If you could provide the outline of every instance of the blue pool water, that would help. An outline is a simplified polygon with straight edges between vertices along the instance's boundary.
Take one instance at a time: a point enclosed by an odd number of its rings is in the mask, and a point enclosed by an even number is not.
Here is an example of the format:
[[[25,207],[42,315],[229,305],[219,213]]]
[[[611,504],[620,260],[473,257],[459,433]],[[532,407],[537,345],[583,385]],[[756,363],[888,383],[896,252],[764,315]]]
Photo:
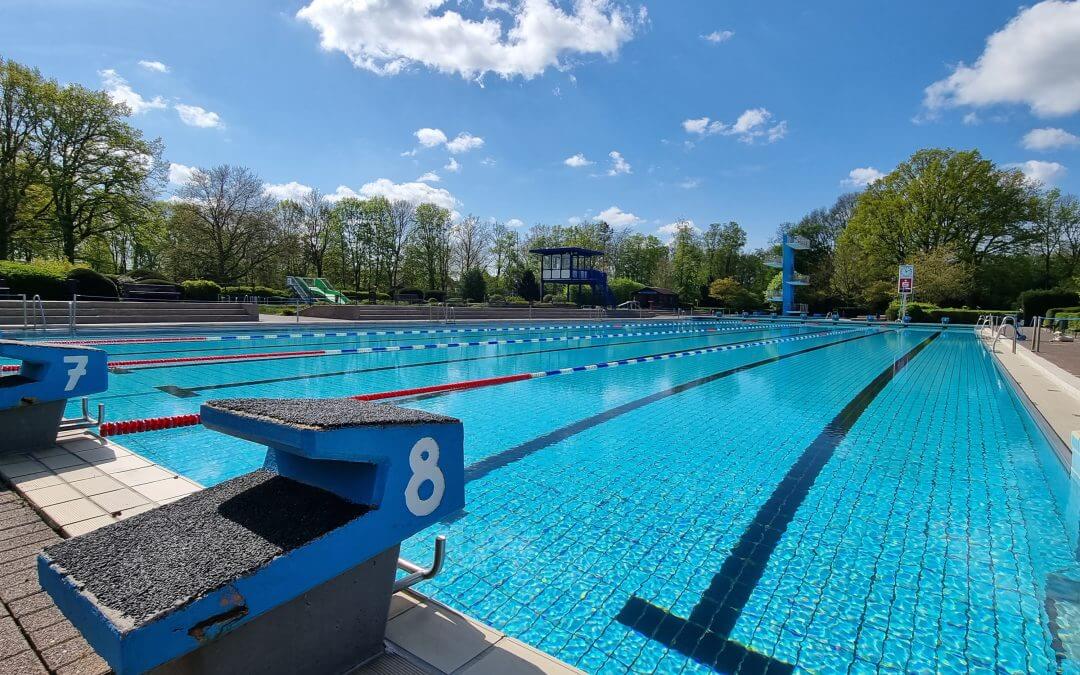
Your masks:
[[[212,398],[343,396],[727,345],[733,349],[412,399],[406,405],[456,416],[465,423],[466,513],[405,543],[403,556],[427,561],[434,534],[449,535],[447,569],[422,591],[589,672],[983,672],[1076,672],[1079,599],[1054,600],[1080,587],[1075,520],[1065,515],[1079,492],[1034,421],[971,332],[726,324],[605,326],[584,328],[457,326],[454,334],[366,335],[107,345],[112,360],[413,345],[463,341],[556,338],[545,342],[462,346],[257,361],[136,367],[114,376],[104,400],[111,420],[190,413]],[[262,465],[261,447],[193,427],[119,437],[118,442],[208,486]]]

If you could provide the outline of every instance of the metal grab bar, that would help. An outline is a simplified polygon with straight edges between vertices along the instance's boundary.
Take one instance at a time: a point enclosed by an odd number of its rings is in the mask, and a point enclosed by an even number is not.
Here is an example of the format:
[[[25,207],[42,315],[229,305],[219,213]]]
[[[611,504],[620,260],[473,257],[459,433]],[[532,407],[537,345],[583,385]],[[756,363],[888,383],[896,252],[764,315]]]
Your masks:
[[[28,320],[27,295],[23,294],[18,294],[21,301],[23,323],[23,327],[22,329],[24,333],[27,332],[29,327]]]
[[[446,539],[446,535],[438,535],[435,539],[434,553],[431,566],[426,568],[420,566],[404,558],[399,558],[397,562],[397,568],[410,574],[395,581],[393,587],[393,592],[397,592],[410,587],[424,580],[432,579],[440,573],[444,564]]]
[[[1012,341],[1012,353],[1015,353],[1018,333],[1015,317],[1011,316],[1003,316],[999,325],[994,334],[994,340],[991,347],[991,352],[995,349],[998,341],[1003,335],[1006,326],[1011,326],[1013,330]]]
[[[41,329],[46,332],[47,328],[47,319],[41,296],[36,294],[33,296],[32,303],[33,309],[40,313],[41,323]],[[35,325],[36,326],[37,317],[34,315]],[[34,313],[32,310],[32,316]]]
[[[60,424],[59,429],[61,431],[90,428],[99,426],[104,421],[105,411],[105,404],[98,402],[98,414],[96,419],[90,416],[89,411],[89,398],[83,397],[81,401],[81,407],[82,417],[73,419],[63,419]]]

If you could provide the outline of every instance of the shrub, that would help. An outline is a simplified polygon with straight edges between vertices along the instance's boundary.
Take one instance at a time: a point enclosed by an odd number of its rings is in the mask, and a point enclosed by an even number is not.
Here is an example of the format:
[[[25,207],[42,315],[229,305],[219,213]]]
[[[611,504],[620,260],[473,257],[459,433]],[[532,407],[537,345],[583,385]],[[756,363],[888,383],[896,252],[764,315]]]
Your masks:
[[[526,304],[529,302],[525,298],[515,295],[511,295],[506,298],[505,302],[512,304]]]
[[[1049,328],[1063,328],[1067,325],[1074,322],[1061,320],[1080,314],[1080,306],[1077,307],[1066,307],[1054,308],[1047,310],[1045,326]]]
[[[1047,311],[1052,308],[1074,306],[1080,303],[1080,295],[1073,291],[1058,288],[1047,290],[1029,290],[1020,294],[1018,302],[1023,312],[1024,319],[1029,321],[1036,316],[1045,316]]]
[[[227,296],[238,296],[249,295],[261,298],[288,298],[292,296],[288,291],[280,289],[275,289],[263,286],[228,286],[221,289],[221,294]]]
[[[534,272],[530,269],[526,269],[517,282],[514,290],[517,295],[529,301],[535,301],[540,299],[541,293],[541,286],[537,280]]]
[[[906,307],[907,314],[911,317],[911,322],[930,322],[929,312],[939,308],[931,303],[909,302]],[[899,316],[899,311],[900,305],[899,301],[893,301],[888,307],[886,311],[886,318],[891,321],[896,320]]]
[[[70,300],[66,282],[68,273],[75,267],[65,261],[38,261],[31,263],[23,263],[7,261],[0,261],[0,278],[4,279],[13,294],[25,294],[28,299],[38,294],[44,300]]]
[[[628,301],[632,299],[634,293],[645,287],[644,284],[639,283],[631,279],[621,277],[612,279],[609,283],[609,287],[616,300],[616,304],[620,304]]]
[[[473,301],[478,302],[483,301],[486,295],[486,282],[483,272],[478,267],[464,272],[460,284],[462,297],[468,301]]]
[[[553,301],[553,295],[549,294],[545,294],[542,299],[542,303],[547,304],[551,304]]]
[[[150,279],[155,280],[155,281],[165,279],[165,275],[159,271],[147,268],[136,268],[127,273],[127,276],[134,280],[146,283],[151,283],[149,282],[142,281]],[[163,281],[160,283],[172,283],[168,281]]]
[[[160,278],[145,278],[141,279],[132,279],[131,283],[138,284],[152,285],[175,286],[173,282]]]
[[[222,289],[217,283],[207,280],[186,280],[181,285],[182,296],[186,300],[197,300],[214,301],[218,299]]]
[[[375,294],[377,302],[388,302],[391,298],[389,294],[384,292],[379,291]]]
[[[505,296],[497,294],[489,295],[488,302],[489,305],[501,305],[505,304]]]
[[[992,314],[996,316],[1007,316],[1015,315],[1015,310],[995,310],[973,309],[941,308],[929,311],[930,322],[935,323],[939,323],[942,317],[948,317],[951,324],[972,325],[976,323],[980,317],[988,314]]]
[[[116,284],[106,276],[88,268],[75,268],[69,272],[68,278],[74,282],[76,292],[80,295],[89,296],[95,298],[118,299],[118,290]]]
[[[429,301],[434,300],[438,302],[444,301],[447,295],[446,291],[438,290],[422,290],[423,297]]]
[[[451,297],[446,300],[447,303],[451,305],[460,305],[464,304],[462,298],[458,297]]]

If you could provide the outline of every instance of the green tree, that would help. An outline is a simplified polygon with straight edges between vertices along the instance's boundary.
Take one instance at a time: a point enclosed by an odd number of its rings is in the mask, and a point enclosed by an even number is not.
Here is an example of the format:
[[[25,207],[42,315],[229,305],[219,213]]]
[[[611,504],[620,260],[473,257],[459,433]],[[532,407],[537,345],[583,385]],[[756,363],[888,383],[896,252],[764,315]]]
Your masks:
[[[716,279],[709,284],[709,297],[715,300],[723,307],[739,311],[756,307],[761,304],[746,288],[732,277]]]
[[[747,235],[738,223],[731,221],[726,224],[712,223],[702,236],[705,261],[707,268],[707,278],[714,279],[725,277],[729,277],[735,274],[741,253],[747,242]]]
[[[463,299],[467,301],[478,302],[483,301],[486,296],[486,281],[485,276],[482,270],[478,268],[473,268],[464,272],[460,283],[460,291]]]
[[[50,197],[51,214],[59,228],[64,258],[74,262],[78,245],[86,239],[119,228],[128,222],[149,217],[165,172],[160,140],[146,141],[141,131],[126,122],[131,110],[124,104],[113,102],[105,92],[91,91],[75,84],[64,86],[46,105],[47,122],[42,133],[42,143],[47,152],[47,160],[42,167],[43,181]]]
[[[532,302],[539,301],[541,298],[540,286],[537,281],[535,273],[530,269],[525,269],[522,273],[516,287],[516,294],[526,300]]]
[[[672,251],[672,263],[671,267],[672,289],[679,293],[680,303],[693,305],[699,302],[701,294],[701,287],[705,281],[704,256],[696,235],[691,225],[685,221],[681,221],[677,226],[671,247]]]
[[[11,61],[0,58],[0,259],[5,259],[11,254],[13,237],[43,212],[49,199],[43,199],[39,189],[47,153],[41,143],[41,134],[46,124],[49,102],[58,95],[56,83],[43,79],[39,72]]]
[[[446,290],[449,282],[451,215],[448,210],[429,203],[419,204],[416,210],[416,224],[412,239],[412,245],[420,261],[427,290]]]
[[[915,293],[919,300],[942,306],[953,306],[963,303],[973,292],[975,284],[975,274],[970,264],[962,261],[952,245],[944,245],[930,251],[918,253],[912,261],[915,267],[916,280]]]
[[[621,239],[617,246],[612,267],[612,272],[615,277],[628,278],[643,284],[656,284],[663,261],[667,259],[669,252],[667,247],[656,236],[637,233],[632,233]]]

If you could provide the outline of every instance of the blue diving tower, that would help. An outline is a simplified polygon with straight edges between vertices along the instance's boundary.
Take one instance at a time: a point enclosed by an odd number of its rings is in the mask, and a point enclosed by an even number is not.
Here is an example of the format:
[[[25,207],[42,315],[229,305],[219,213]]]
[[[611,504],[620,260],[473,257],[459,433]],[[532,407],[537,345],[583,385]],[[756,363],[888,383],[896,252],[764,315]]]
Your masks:
[[[809,285],[809,276],[795,271],[795,251],[809,249],[809,243],[807,239],[795,235],[785,234],[782,239],[781,248],[781,257],[766,260],[766,264],[770,267],[782,269],[782,281],[780,290],[771,292],[767,298],[768,302],[782,302],[782,316],[797,313],[795,302],[795,287]]]
[[[614,306],[615,299],[608,286],[606,273],[593,268],[593,260],[603,255],[603,251],[577,247],[531,248],[530,253],[541,256],[541,297],[544,293],[544,285],[549,284],[564,285],[569,300],[569,286],[576,285],[579,290],[584,286],[590,286],[594,303],[607,306]]]

